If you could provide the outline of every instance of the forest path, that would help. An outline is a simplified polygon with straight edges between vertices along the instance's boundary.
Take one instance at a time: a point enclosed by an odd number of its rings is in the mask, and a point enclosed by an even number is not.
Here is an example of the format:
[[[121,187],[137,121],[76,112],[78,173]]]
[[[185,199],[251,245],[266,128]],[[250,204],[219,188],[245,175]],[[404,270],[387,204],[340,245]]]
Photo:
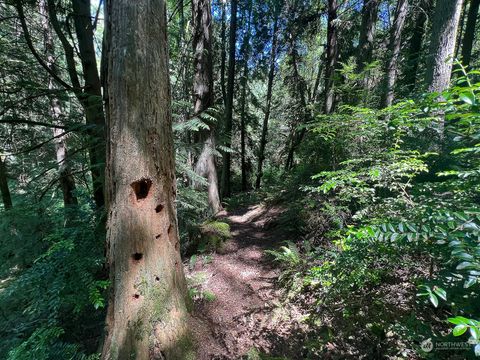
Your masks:
[[[291,321],[291,315],[281,305],[281,293],[275,286],[275,281],[279,275],[279,271],[265,255],[264,250],[277,248],[284,239],[272,225],[283,209],[276,207],[267,208],[263,205],[254,205],[247,208],[239,209],[226,215],[224,219],[231,224],[232,239],[228,241],[220,252],[196,261],[195,265],[186,266],[186,273],[191,283],[201,283],[200,291],[215,294],[214,300],[196,299],[190,325],[198,347],[198,359],[236,359],[249,354],[253,355],[257,351],[274,355],[288,355],[294,350],[295,342],[290,339],[299,329],[296,321]]]

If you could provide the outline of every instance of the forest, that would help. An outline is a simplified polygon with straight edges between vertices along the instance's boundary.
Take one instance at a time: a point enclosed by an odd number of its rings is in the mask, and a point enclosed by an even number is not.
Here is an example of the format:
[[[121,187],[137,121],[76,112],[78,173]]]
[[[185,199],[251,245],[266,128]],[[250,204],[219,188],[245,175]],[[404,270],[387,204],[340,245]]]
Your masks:
[[[343,359],[476,359],[480,353],[480,0],[0,0],[0,327],[0,360],[244,359],[248,360]]]

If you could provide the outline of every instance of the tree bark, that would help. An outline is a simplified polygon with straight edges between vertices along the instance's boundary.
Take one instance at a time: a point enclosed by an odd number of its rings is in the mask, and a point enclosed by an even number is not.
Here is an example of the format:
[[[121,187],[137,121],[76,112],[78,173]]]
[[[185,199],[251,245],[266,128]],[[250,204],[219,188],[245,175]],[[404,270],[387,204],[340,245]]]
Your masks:
[[[423,0],[414,19],[414,24],[413,33],[410,39],[409,43],[407,59],[407,68],[405,72],[405,85],[411,93],[415,88],[417,78],[417,74],[420,60],[420,55],[425,31],[425,27],[427,19],[427,15],[431,9],[431,4],[432,0]]]
[[[378,0],[364,0],[362,11],[362,22],[360,32],[358,49],[357,60],[357,66],[359,73],[363,70],[366,64],[370,63],[372,60],[373,47],[374,41],[375,29],[380,1]]]
[[[263,163],[265,159],[265,150],[267,142],[268,129],[268,125],[270,114],[274,75],[275,75],[275,66],[277,47],[278,18],[279,16],[275,16],[273,30],[272,39],[272,43],[269,68],[267,89],[266,104],[266,108],[264,117],[263,121],[262,132],[260,142],[258,164],[257,171],[256,184],[256,188],[259,189],[261,185],[261,181],[263,174]]]
[[[465,67],[470,65],[473,44],[475,37],[475,33],[477,20],[480,4],[480,0],[471,0],[468,12],[466,26],[463,41],[461,55],[462,53],[462,63]]]
[[[93,184],[93,189],[95,202],[98,207],[104,206],[104,182],[105,152],[105,117],[103,109],[101,83],[96,60],[93,35],[93,26],[91,21],[90,0],[72,0],[74,15],[75,30],[78,41],[79,54],[82,66],[84,79],[84,89],[81,101],[85,110],[86,122],[89,127],[88,133],[90,144],[90,151],[89,151]]]
[[[195,71],[194,80],[194,112],[196,117],[214,105],[213,72],[212,47],[212,20],[210,4],[210,0],[192,0],[193,34],[194,66]],[[214,214],[222,210],[218,187],[218,179],[214,155],[215,149],[215,124],[209,123],[209,130],[200,130],[199,137],[199,141],[204,145],[195,167],[196,173],[207,178],[208,184],[208,198],[209,204]]]
[[[251,9],[252,7],[252,0],[249,0],[247,7],[247,17],[248,15],[246,32],[241,50],[243,58],[243,73],[241,81],[241,86],[242,88],[240,104],[241,108],[240,112],[241,152],[241,190],[246,191],[248,186],[247,183],[246,149],[246,117],[248,105],[247,104],[247,92],[249,72],[248,65],[250,54],[250,33],[252,13]]]
[[[107,335],[102,354],[102,359],[184,359],[193,357],[187,326],[186,286],[180,254],[178,230],[175,205],[176,190],[171,112],[165,1],[153,0],[107,0],[108,64],[108,85],[107,89],[108,105],[108,127],[107,167],[106,176],[108,213],[107,238],[111,286],[111,293],[107,317]]]
[[[226,58],[226,14],[225,3],[223,0],[219,0],[221,1],[221,75],[220,77],[222,94],[222,98],[224,106],[226,106],[226,91],[225,80]]]
[[[437,0],[433,20],[431,38],[426,70],[426,86],[429,92],[441,92],[449,86],[451,76],[452,64],[450,60],[454,53],[455,49],[455,43],[462,6],[464,0]]]
[[[392,105],[394,98],[394,93],[397,76],[399,69],[399,60],[402,40],[402,34],[408,10],[408,0],[399,0],[396,7],[394,19],[390,35],[390,42],[389,47],[390,53],[390,57],[387,64],[385,84],[386,84],[386,88],[383,103],[383,108]]]
[[[336,0],[328,0],[328,13],[327,36],[326,59],[325,89],[325,103],[324,110],[326,114],[330,114],[335,109],[334,94],[334,79],[338,58],[337,29],[336,25],[338,4]]]
[[[67,153],[66,135],[62,135],[65,131],[61,128],[53,128],[53,134],[55,146],[56,160],[58,168],[59,181],[63,197],[64,207],[67,208],[72,205],[77,205],[78,203],[75,193],[76,186],[75,181],[71,173],[70,168],[69,159]],[[46,63],[52,72],[56,73],[54,44],[48,16],[48,6],[45,0],[40,0],[39,5],[39,10],[41,17],[46,60]],[[48,87],[52,92],[49,98],[50,103],[49,114],[53,121],[53,124],[57,125],[64,126],[63,120],[64,118],[62,106],[60,99],[55,94],[55,85],[52,77],[49,76]]]
[[[226,136],[225,146],[229,148],[231,147],[232,130],[233,104],[234,92],[235,70],[236,35],[237,21],[237,0],[232,0],[231,5],[230,23],[229,46],[228,75],[226,103],[225,110],[225,138]],[[231,194],[231,155],[228,151],[223,153],[222,191],[223,197],[229,197]]]
[[[5,164],[6,160],[3,160],[1,154],[0,156],[0,189],[5,210],[9,210],[13,208],[13,205],[9,188],[8,183],[7,173],[6,166]]]

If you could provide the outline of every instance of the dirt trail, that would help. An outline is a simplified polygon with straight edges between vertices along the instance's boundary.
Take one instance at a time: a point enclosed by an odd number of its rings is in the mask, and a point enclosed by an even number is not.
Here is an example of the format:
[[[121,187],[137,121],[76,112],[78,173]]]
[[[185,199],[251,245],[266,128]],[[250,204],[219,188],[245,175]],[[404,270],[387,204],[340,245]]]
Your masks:
[[[284,240],[272,227],[272,222],[282,211],[278,208],[267,208],[262,205],[255,205],[227,214],[226,219],[230,224],[233,237],[226,245],[220,253],[214,254],[205,261],[198,260],[193,269],[187,267],[186,272],[190,279],[200,279],[202,290],[215,295],[213,302],[203,299],[195,302],[191,324],[199,352],[198,359],[237,359],[255,350],[272,355],[287,355],[291,360],[294,344],[290,339],[298,329],[288,317],[280,302],[280,291],[275,288],[275,280],[280,273],[265,256],[264,250],[275,248]]]

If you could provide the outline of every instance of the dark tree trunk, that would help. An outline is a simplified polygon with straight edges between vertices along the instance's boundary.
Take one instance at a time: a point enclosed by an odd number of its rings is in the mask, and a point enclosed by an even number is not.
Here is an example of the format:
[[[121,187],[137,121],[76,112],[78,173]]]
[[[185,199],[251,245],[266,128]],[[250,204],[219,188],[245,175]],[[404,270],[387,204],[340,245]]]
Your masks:
[[[100,209],[104,204],[103,185],[105,157],[104,144],[104,117],[99,76],[97,71],[93,39],[92,25],[90,21],[90,4],[88,0],[73,0],[75,22],[82,66],[84,70],[85,86],[81,86],[78,74],[76,69],[75,50],[65,35],[57,17],[55,0],[47,0],[49,20],[62,45],[65,55],[66,69],[70,78],[71,84],[69,84],[49,68],[47,63],[39,55],[34,46],[25,19],[22,0],[17,0],[15,3],[27,45],[38,62],[50,75],[60,85],[66,89],[73,92],[81,104],[85,112],[86,120],[88,126],[90,163],[93,183],[95,202]]]
[[[226,91],[225,80],[226,58],[226,7],[224,1],[220,0],[221,2],[221,70],[220,68],[221,73],[220,80],[221,84],[222,96],[223,105],[226,106]]]
[[[193,358],[187,323],[186,295],[187,291],[179,249],[179,240],[175,204],[176,189],[171,112],[165,2],[161,0],[107,0],[108,64],[108,119],[107,178],[108,231],[107,238],[111,288],[107,319],[107,334],[102,353],[102,359],[180,359]]]
[[[448,61],[453,56],[455,49],[455,43],[462,6],[464,0],[437,0],[433,20],[431,38],[427,64],[426,69],[426,86],[429,92],[441,92],[449,86],[451,75],[452,65],[452,61]]]
[[[237,15],[237,0],[232,0],[231,5],[230,25],[229,44],[228,76],[225,112],[225,138],[226,136],[225,146],[229,148],[231,147],[232,128],[233,106],[234,91],[235,71],[235,61],[236,39]],[[224,152],[223,157],[222,188],[222,193],[223,197],[229,197],[231,194],[231,156],[230,152]]]
[[[362,9],[362,22],[360,32],[358,50],[357,59],[357,63],[358,71],[360,72],[364,69],[365,65],[371,62],[372,60],[373,47],[374,43],[375,27],[377,19],[378,11],[380,0],[365,0]]]
[[[263,123],[259,149],[259,153],[256,183],[255,185],[258,190],[261,184],[261,180],[263,175],[263,163],[265,159],[265,150],[267,142],[268,129],[268,125],[270,114],[274,75],[275,75],[275,66],[277,47],[278,18],[278,17],[276,15],[274,22],[272,38],[272,46],[271,51],[268,78],[267,92],[266,103],[266,108]]]
[[[334,79],[338,58],[337,30],[335,22],[337,19],[337,13],[338,5],[337,0],[328,0],[328,13],[327,36],[326,58],[325,91],[325,105],[324,110],[327,115],[335,109]]]
[[[243,74],[241,80],[241,98],[240,102],[241,106],[240,113],[241,151],[241,190],[246,191],[248,186],[247,181],[246,147],[246,117],[248,105],[247,104],[247,92],[249,72],[248,65],[250,54],[250,32],[252,12],[251,10],[252,4],[252,0],[249,0],[247,8],[247,26],[241,51],[243,58]]]
[[[397,76],[399,69],[399,60],[401,48],[401,42],[402,34],[408,10],[408,0],[399,0],[396,7],[394,19],[390,35],[389,53],[390,57],[387,64],[385,83],[386,87],[383,103],[383,108],[392,105],[394,98],[394,93]]]
[[[53,133],[55,146],[56,160],[58,168],[59,181],[63,196],[64,206],[67,208],[72,205],[77,205],[78,203],[75,193],[75,181],[71,173],[67,150],[66,137],[62,128],[54,128]],[[51,71],[56,73],[55,58],[55,52],[53,39],[48,17],[48,7],[45,0],[40,0],[39,5],[39,11],[42,17],[42,26],[44,42],[46,62]],[[64,126],[64,116],[60,99],[52,94],[50,97],[50,105],[49,114],[55,125]],[[50,76],[48,86],[49,90],[54,94],[55,86],[53,79]]]
[[[422,48],[427,18],[427,14],[430,13],[432,0],[424,0],[420,2],[420,6],[413,21],[415,25],[414,26],[412,35],[410,39],[408,48],[407,67],[405,74],[405,85],[410,92],[414,91],[417,78],[417,74],[420,60],[420,55]]]
[[[77,35],[79,52],[83,71],[84,81],[84,90],[81,97],[81,101],[85,110],[86,122],[89,126],[90,158],[95,203],[99,207],[104,206],[104,195],[103,191],[104,185],[105,145],[105,118],[102,101],[101,83],[96,60],[93,35],[93,27],[91,19],[90,0],[72,0],[74,15],[75,30]]]
[[[5,164],[6,160],[2,160],[1,154],[0,156],[0,189],[4,206],[5,210],[10,210],[13,206],[11,196],[9,189],[8,182],[6,166]]]
[[[192,0],[193,34],[194,66],[194,111],[195,115],[199,115],[213,105],[214,101],[213,78],[212,41],[212,21],[210,4],[209,0]],[[201,130],[199,136],[199,141],[203,144],[203,148],[195,167],[196,173],[207,178],[208,184],[208,200],[213,213],[217,213],[222,210],[218,187],[218,179],[214,155],[215,149],[215,135],[214,128],[215,124],[209,124],[209,130]]]
[[[471,0],[468,12],[467,21],[463,41],[461,55],[462,53],[462,63],[465,67],[470,65],[473,43],[475,38],[476,26],[480,4],[480,0]]]

